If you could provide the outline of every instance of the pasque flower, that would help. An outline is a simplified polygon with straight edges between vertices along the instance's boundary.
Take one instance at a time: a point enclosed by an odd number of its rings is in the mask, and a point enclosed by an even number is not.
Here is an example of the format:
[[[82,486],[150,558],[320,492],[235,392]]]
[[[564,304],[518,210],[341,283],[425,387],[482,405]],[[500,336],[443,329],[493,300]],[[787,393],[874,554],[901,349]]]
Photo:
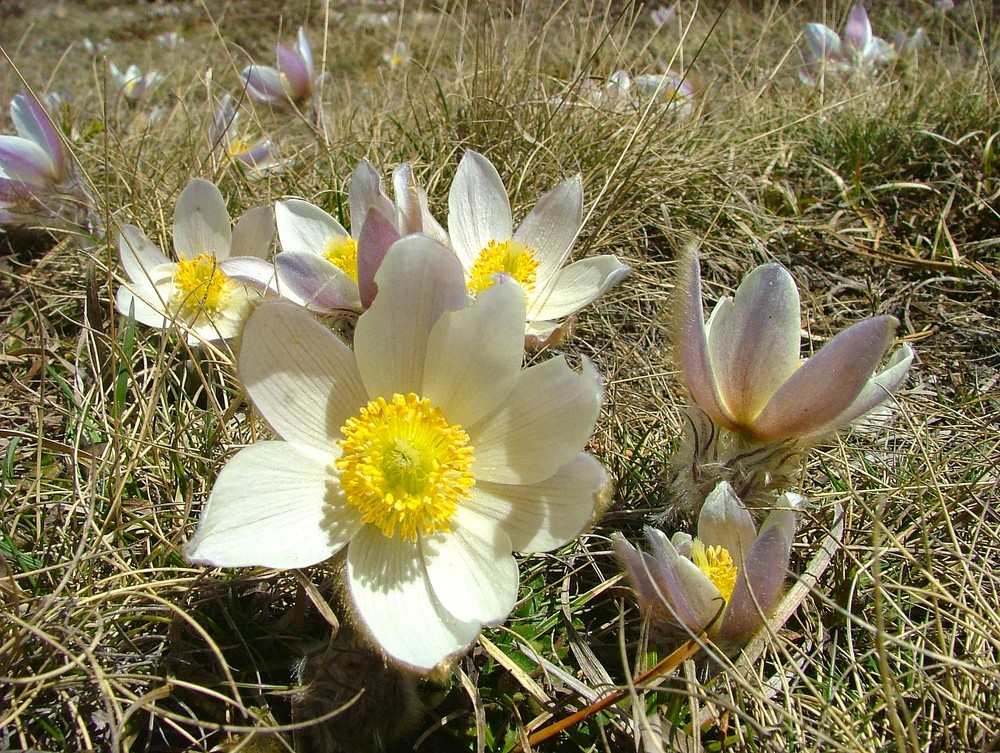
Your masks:
[[[246,84],[247,95],[257,104],[276,108],[302,107],[307,104],[312,94],[315,76],[313,56],[304,29],[300,26],[295,46],[280,41],[277,47],[277,68],[253,64],[243,69],[242,75]]]
[[[261,267],[271,268],[264,260],[275,232],[270,207],[258,207],[247,211],[233,229],[222,195],[214,184],[202,179],[193,179],[178,196],[173,218],[173,241],[177,259],[173,262],[134,225],[124,225],[119,236],[119,254],[129,282],[118,290],[115,302],[118,310],[149,326],[161,328],[177,325],[185,331],[191,345],[235,337],[258,296],[233,277]]]
[[[795,511],[802,507],[803,497],[789,492],[782,496],[758,533],[749,513],[728,483],[722,481],[710,493],[701,510],[696,538],[680,532],[669,538],[660,530],[647,527],[646,534],[650,547],[649,553],[637,550],[619,533],[613,534],[615,550],[636,592],[640,606],[658,630],[697,633],[707,628],[714,639],[726,644],[739,644],[750,638],[777,604],[783,593],[791,546],[795,530]]]
[[[758,267],[743,280],[734,297],[721,298],[708,321],[704,321],[698,255],[693,251],[686,260],[687,278],[681,286],[678,308],[677,345],[685,384],[694,402],[716,426],[732,431],[751,445],[820,436],[842,427],[879,405],[904,382],[914,353],[907,343],[898,348],[883,371],[873,374],[891,342],[898,322],[891,316],[879,316],[860,321],[837,335],[813,356],[800,362],[800,319],[798,290],[789,272],[775,262]]]
[[[449,193],[448,229],[452,246],[465,270],[469,292],[476,296],[493,285],[497,271],[510,276],[522,287],[526,303],[526,335],[541,341],[551,336],[559,326],[558,320],[568,317],[595,300],[625,277],[631,270],[612,255],[581,259],[563,268],[582,225],[583,191],[580,176],[568,179],[544,195],[515,232],[507,192],[495,167],[481,154],[469,150],[460,163]]]
[[[282,250],[274,259],[280,295],[318,312],[364,309],[371,305],[377,290],[374,277],[387,250],[395,241],[408,234],[422,232],[443,244],[447,244],[447,234],[428,212],[426,192],[414,184],[411,165],[404,163],[393,172],[395,203],[383,192],[380,174],[367,160],[362,160],[353,171],[348,194],[351,223],[351,233],[324,210],[306,201],[293,199],[277,202],[275,209],[278,234]]]
[[[246,169],[256,173],[263,173],[281,166],[281,162],[277,157],[277,149],[270,138],[252,140],[242,137],[239,130],[240,112],[234,107],[231,96],[227,92],[216,110],[209,128],[209,140],[213,149],[221,146],[230,159],[243,165]]]
[[[134,64],[128,66],[123,74],[114,63],[110,63],[109,67],[111,75],[121,95],[131,104],[135,104],[144,98],[146,94],[150,92],[165,80],[164,76],[156,71],[150,71],[145,74]]]
[[[301,308],[284,302],[265,303],[250,316],[242,340],[238,371],[251,402],[283,441],[262,441],[240,450],[219,473],[186,554],[191,561],[217,566],[306,567],[346,550],[346,587],[358,624],[392,659],[422,671],[467,648],[483,626],[502,623],[515,603],[519,574],[511,551],[534,552],[554,549],[576,536],[591,518],[605,475],[597,459],[582,451],[598,416],[602,392],[599,378],[588,361],[575,373],[561,357],[521,370],[525,298],[519,286],[505,277],[470,302],[456,256],[426,236],[410,235],[392,246],[375,277],[380,295],[357,322],[353,351]]]
[[[74,177],[68,152],[65,147],[61,135],[43,106],[30,94],[16,94],[10,102],[10,114],[19,135],[0,135],[0,224],[8,223],[13,224],[53,219],[62,220],[75,225],[83,224],[82,218],[91,206],[91,201]]]
[[[891,62],[895,56],[893,49],[884,39],[874,36],[867,12],[862,5],[856,4],[851,8],[842,38],[834,30],[820,23],[807,23],[804,30],[807,46],[803,53],[804,66],[800,72],[800,78],[807,83],[815,83],[823,73],[870,73],[879,66]]]

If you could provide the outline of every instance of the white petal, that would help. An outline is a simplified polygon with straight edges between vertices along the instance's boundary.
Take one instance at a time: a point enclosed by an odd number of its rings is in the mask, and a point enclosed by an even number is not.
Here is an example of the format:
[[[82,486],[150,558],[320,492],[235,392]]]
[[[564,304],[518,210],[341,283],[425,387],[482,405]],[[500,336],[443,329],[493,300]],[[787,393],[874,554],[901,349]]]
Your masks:
[[[213,255],[218,261],[229,257],[232,237],[230,221],[224,198],[218,188],[209,181],[197,178],[190,181],[178,197],[173,217],[174,247],[178,254],[190,258],[206,253]]]
[[[457,311],[443,313],[431,332],[427,348],[422,395],[441,410],[449,422],[469,426],[497,408],[509,394],[518,380],[523,353],[524,303],[523,291],[517,283],[508,278],[483,291],[471,305]]]
[[[540,291],[538,295],[533,297],[528,313],[528,321],[545,320],[557,320],[576,312],[594,301],[627,276],[631,270],[614,256],[606,255],[580,260],[559,271],[546,289]]]
[[[370,309],[359,317],[355,332],[355,351],[359,368],[369,395],[388,398],[396,393],[404,394],[411,392],[422,394],[426,350],[431,330],[445,311],[461,309],[468,301],[462,270],[454,254],[425,236],[414,235],[402,239],[391,246],[375,277],[379,291]]]
[[[507,618],[516,601],[518,586],[518,569],[512,554],[511,540],[504,530],[494,523],[459,507],[452,519],[450,532],[420,538],[420,542],[430,584],[440,604],[459,621],[495,625],[501,623]]]
[[[644,530],[651,545],[655,568],[652,573],[653,580],[662,591],[666,601],[664,605],[678,622],[693,631],[699,631],[705,628],[723,605],[721,594],[718,589],[704,573],[690,560],[680,554],[662,531],[648,527]]]
[[[223,567],[260,566],[283,568],[305,567],[327,559],[345,546],[361,527],[359,511],[346,503],[338,478],[331,473],[332,458],[283,442],[260,442],[243,449],[227,463],[217,478],[201,516],[197,530],[185,549],[185,556],[193,562]]]
[[[479,623],[458,621],[438,603],[432,591],[422,556],[417,545],[386,538],[374,527],[365,525],[348,547],[347,570],[348,590],[360,624],[374,641],[391,657],[397,661],[420,670],[428,670],[450,656],[466,650],[479,634]]]
[[[699,516],[698,529],[698,538],[707,546],[722,546],[730,553],[737,566],[750,550],[757,537],[757,532],[750,514],[730,485],[723,480],[708,494]]]
[[[546,289],[551,278],[557,274],[567,259],[582,225],[583,201],[582,179],[577,175],[561,183],[541,198],[514,234],[514,238],[534,249],[539,263],[537,283],[540,290]],[[562,315],[550,315],[533,318],[557,318]]]
[[[116,309],[121,313],[132,318],[141,324],[163,330],[169,326],[170,318],[165,312],[165,306],[160,299],[163,295],[169,301],[169,289],[165,292],[158,292],[157,288],[151,283],[145,282],[135,282],[130,285],[120,287],[116,294]]]
[[[221,262],[218,267],[227,277],[266,293],[277,295],[278,291],[274,266],[263,259],[251,256],[233,256]]]
[[[343,342],[298,306],[276,302],[261,305],[250,318],[246,325],[239,361],[240,376],[253,403],[276,432],[285,439],[306,445],[327,453],[333,452],[342,427],[347,418],[357,414],[368,402],[352,352]]]
[[[137,282],[149,280],[153,269],[162,265],[171,263],[170,261],[155,244],[148,240],[138,227],[131,225],[123,225],[119,237],[119,254],[126,273],[130,280]]]
[[[273,211],[270,206],[260,206],[247,210],[233,228],[232,235],[231,255],[235,257],[246,256],[264,259],[268,253],[275,234],[275,223]]]
[[[448,233],[454,249],[466,270],[471,267],[480,253],[491,240],[505,241],[511,238],[513,233],[510,205],[506,190],[496,169],[484,156],[470,150],[463,157],[456,172],[449,194]]]
[[[594,516],[597,495],[606,485],[606,473],[597,459],[582,452],[548,478],[535,484],[519,485],[496,484],[478,480],[472,491],[471,499],[464,505],[470,510],[499,524],[510,536],[514,550],[526,553],[548,551],[563,545],[581,533]]]
[[[348,233],[339,222],[322,209],[308,202],[296,199],[291,199],[275,203],[275,217],[280,244],[283,251],[298,251],[321,255],[330,239],[336,237],[346,237]]]
[[[603,392],[599,377],[590,362],[585,360],[582,374],[569,368],[563,357],[559,356],[524,370],[509,398],[499,411],[476,425],[467,428],[475,453],[476,461],[474,471],[478,479],[504,484],[531,484],[547,479],[579,453],[593,431],[600,408]]]

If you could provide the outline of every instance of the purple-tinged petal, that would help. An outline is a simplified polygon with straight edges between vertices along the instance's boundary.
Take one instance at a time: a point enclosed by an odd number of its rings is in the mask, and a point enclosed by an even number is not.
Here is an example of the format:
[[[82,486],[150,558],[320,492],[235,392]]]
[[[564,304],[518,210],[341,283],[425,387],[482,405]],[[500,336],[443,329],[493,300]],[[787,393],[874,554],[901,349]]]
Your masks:
[[[53,124],[44,108],[32,95],[17,94],[12,98],[10,106],[10,115],[20,136],[33,141],[46,152],[55,167],[54,179],[57,184],[65,181],[68,175],[68,167],[60,133]]]
[[[738,566],[751,549],[757,537],[757,532],[750,514],[727,481],[722,481],[708,495],[700,513],[698,525],[698,538],[707,546],[722,546],[728,551]]]
[[[277,49],[277,71],[284,76],[287,83],[287,91],[289,98],[296,102],[300,102],[309,95],[312,83],[309,71],[301,57],[296,49],[284,43],[279,43]]]
[[[892,339],[897,323],[892,316],[879,316],[859,322],[836,336],[814,356],[806,361],[781,387],[750,427],[751,438],[758,442],[773,442],[792,437],[806,437],[834,421],[858,398]]]
[[[709,350],[708,339],[704,321],[699,260],[696,247],[686,255],[682,263],[681,277],[677,285],[679,301],[675,315],[676,323],[675,346],[679,353],[679,360],[685,384],[693,400],[715,424],[732,429],[735,423],[724,406],[720,398]]]
[[[872,41],[872,29],[866,9],[858,2],[851,9],[843,34],[843,41],[844,53],[849,56],[859,58],[867,57]]]
[[[368,309],[374,300],[378,290],[374,278],[388,250],[400,237],[395,225],[376,208],[372,207],[367,213],[358,239],[357,258],[358,284],[362,309]]]
[[[239,115],[232,103],[232,98],[230,94],[226,93],[215,112],[208,131],[208,136],[210,144],[213,149],[225,143],[227,133],[231,128],[235,129]]]
[[[795,517],[792,507],[780,507],[771,513],[765,522],[758,538],[747,554],[738,574],[736,583],[720,627],[720,635],[729,640],[742,642],[751,636],[760,626],[764,618],[768,617],[780,599],[783,592],[795,525]]]
[[[277,160],[277,149],[275,144],[269,139],[263,139],[255,144],[249,149],[240,152],[233,155],[232,157],[250,168],[263,169],[274,164]]]
[[[842,428],[875,408],[889,398],[905,381],[915,353],[909,343],[905,343],[896,350],[886,368],[871,378],[854,401],[831,422],[811,434],[818,436]]]
[[[357,285],[351,277],[319,255],[301,251],[284,251],[276,254],[274,261],[279,293],[283,297],[318,312],[348,311],[361,309]]]
[[[706,575],[690,560],[680,554],[663,532],[647,526],[645,532],[650,544],[654,567],[651,571],[653,582],[667,602],[666,607],[678,623],[693,631],[699,631],[705,628],[723,605],[723,599],[718,589]]]
[[[253,101],[262,106],[287,107],[290,103],[289,93],[281,73],[275,69],[267,66],[251,65],[243,69],[241,74],[245,81],[247,94]]]
[[[311,49],[303,27],[298,28],[296,49],[302,61],[308,72],[311,81],[314,76],[314,61]]]
[[[59,177],[56,166],[51,157],[44,149],[32,140],[14,136],[0,135],[0,177],[10,181],[14,184],[21,184],[30,189],[43,191],[53,188]]]
[[[749,425],[798,366],[800,328],[799,295],[791,275],[780,265],[771,263],[757,267],[743,280],[732,299],[726,298],[720,301],[709,324],[708,339],[709,354],[718,390],[729,414],[741,425]]]

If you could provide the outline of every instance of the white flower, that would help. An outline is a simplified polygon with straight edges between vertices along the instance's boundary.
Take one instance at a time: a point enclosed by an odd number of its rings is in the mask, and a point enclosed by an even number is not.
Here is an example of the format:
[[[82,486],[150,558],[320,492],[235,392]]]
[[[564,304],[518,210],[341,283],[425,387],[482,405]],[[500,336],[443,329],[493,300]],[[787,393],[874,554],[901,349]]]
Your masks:
[[[232,229],[224,199],[216,186],[204,179],[194,179],[187,185],[178,198],[173,217],[173,242],[178,261],[172,261],[135,226],[124,225],[119,238],[119,253],[129,282],[118,290],[115,303],[118,310],[149,326],[163,328],[175,325],[186,331],[189,344],[196,344],[235,337],[258,295],[232,279],[232,275],[246,272],[246,267],[271,266],[263,261],[274,235],[273,218],[269,207],[258,207],[247,211]]]
[[[156,71],[150,71],[143,75],[140,69],[135,65],[130,65],[123,74],[114,63],[110,63],[110,72],[120,93],[130,104],[134,104],[141,100],[145,95],[164,81],[164,76]]]
[[[251,140],[241,136],[238,126],[241,114],[233,104],[231,97],[227,92],[216,110],[211,121],[208,134],[212,149],[220,146],[232,161],[240,163],[249,174],[256,175],[284,170],[285,162],[277,157],[277,148],[270,138]]]
[[[251,402],[284,441],[259,442],[237,452],[218,476],[186,554],[192,561],[218,566],[306,567],[346,549],[346,587],[359,623],[392,659],[422,671],[469,647],[483,625],[501,624],[515,604],[519,577],[512,551],[550,551],[574,538],[591,519],[605,475],[598,461],[582,450],[596,423],[602,394],[599,378],[589,363],[577,374],[560,357],[522,370],[524,295],[509,279],[501,281],[469,303],[461,268],[452,253],[424,235],[410,235],[392,246],[376,277],[380,295],[357,322],[353,351],[299,307],[279,302],[264,304],[248,319],[243,338],[238,370]]]
[[[253,64],[244,68],[241,74],[245,82],[247,95],[258,105],[279,108],[292,108],[306,105],[311,97],[316,80],[316,75],[312,53],[304,30],[301,26],[298,31],[297,40],[294,46],[282,42],[277,45],[277,67],[264,66]]]
[[[804,30],[808,48],[802,52],[804,65],[798,74],[804,83],[815,84],[826,72],[870,75],[878,66],[894,61],[896,55],[889,43],[873,34],[868,14],[861,4],[856,4],[851,8],[842,38],[832,29],[820,23],[807,23]]]
[[[469,150],[461,161],[449,193],[448,229],[452,246],[464,268],[470,293],[476,295],[489,288],[499,272],[512,277],[522,288],[526,303],[526,335],[541,341],[551,336],[559,326],[557,321],[566,318],[595,300],[625,277],[631,270],[611,255],[582,259],[563,268],[582,225],[583,191],[580,176],[568,179],[543,196],[515,232],[507,192],[495,167],[484,156]]]

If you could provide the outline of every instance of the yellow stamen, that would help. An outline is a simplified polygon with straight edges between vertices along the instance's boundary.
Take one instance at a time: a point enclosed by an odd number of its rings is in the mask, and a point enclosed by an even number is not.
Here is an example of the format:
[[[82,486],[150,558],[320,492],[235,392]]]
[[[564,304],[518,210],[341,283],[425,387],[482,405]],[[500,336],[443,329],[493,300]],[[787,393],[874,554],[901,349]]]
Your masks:
[[[357,282],[358,278],[357,257],[357,242],[349,236],[333,236],[327,241],[322,255],[328,261]]]
[[[469,274],[468,291],[475,296],[493,285],[495,273],[501,272],[511,276],[524,289],[526,297],[534,290],[539,264],[535,249],[513,239],[503,241],[492,240],[480,253]]]
[[[722,546],[705,547],[701,541],[695,539],[691,544],[691,558],[694,563],[709,579],[718,589],[728,605],[736,584],[738,570],[734,563],[730,552]]]
[[[253,145],[250,140],[240,137],[234,137],[229,142],[227,146],[227,151],[231,159],[235,159],[240,155],[250,151]]]
[[[216,315],[225,307],[235,284],[218,268],[215,256],[203,252],[190,260],[181,255],[173,277],[174,291],[172,303],[182,316],[195,318],[203,314]]]
[[[341,428],[342,440],[338,443],[344,454],[333,463],[341,473],[340,482],[349,503],[360,511],[363,522],[376,526],[388,539],[398,535],[401,540],[415,541],[417,536],[449,531],[449,522],[458,505],[468,498],[475,481],[470,469],[474,459],[467,433],[458,425],[449,425],[439,410],[413,393],[403,395],[396,392],[388,402],[383,398],[372,400]]]

